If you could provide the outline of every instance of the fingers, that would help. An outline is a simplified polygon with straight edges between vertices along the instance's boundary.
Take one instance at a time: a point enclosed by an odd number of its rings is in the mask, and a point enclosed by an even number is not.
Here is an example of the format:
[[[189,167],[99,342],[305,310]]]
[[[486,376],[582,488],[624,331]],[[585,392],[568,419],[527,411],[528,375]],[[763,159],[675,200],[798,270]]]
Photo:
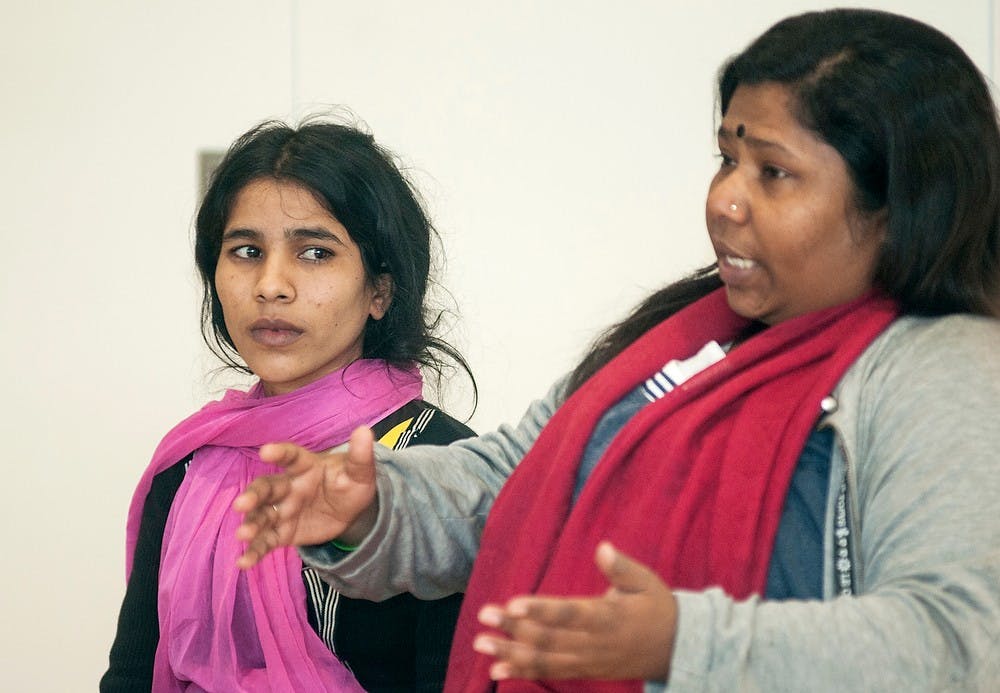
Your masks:
[[[255,502],[252,508],[244,514],[243,520],[236,533],[236,538],[242,541],[251,541],[260,531],[277,528],[280,524],[282,519],[280,511],[279,498],[266,498],[261,502]],[[234,510],[240,511],[236,504],[248,494],[245,493],[236,499],[233,504]]]
[[[586,678],[590,664],[578,655],[559,652],[547,652],[520,642],[490,635],[480,634],[474,640],[473,647],[476,651],[496,658],[496,662],[491,665],[489,674],[492,679],[501,680],[510,678],[543,679]]]
[[[280,505],[291,492],[291,482],[294,477],[315,467],[321,458],[320,454],[312,452],[292,443],[272,443],[260,447],[259,454],[262,461],[286,468],[284,473],[261,476],[253,480],[242,494],[236,498],[232,506],[237,512],[248,513],[245,522],[256,522],[255,513],[272,505]]]
[[[291,487],[290,479],[287,475],[282,474],[257,477],[247,486],[246,490],[235,499],[232,506],[235,511],[247,514],[250,521],[254,521],[253,514],[268,508],[273,504],[278,506],[287,496]]]
[[[313,465],[318,454],[310,451],[293,443],[271,443],[262,446],[259,451],[260,459],[265,462],[285,469],[289,474],[295,474]]]
[[[487,604],[480,610],[479,621],[494,631],[478,634],[473,643],[474,650],[497,659],[491,666],[492,678],[565,679],[622,679],[665,680],[669,671],[677,613],[676,600],[664,582],[651,570],[615,549],[610,543],[602,542],[595,553],[595,563],[612,584],[604,594],[591,597],[560,597],[520,596],[512,598],[506,605]]]
[[[607,621],[586,612],[594,605],[592,600],[519,598],[509,603],[506,609],[488,604],[481,609],[478,617],[481,624],[503,631],[513,639],[533,646],[542,650],[555,650],[578,646],[586,638],[579,637],[591,631],[599,620]]]
[[[587,634],[606,629],[613,620],[613,614],[601,598],[554,598],[526,596],[513,598],[505,607],[488,604],[481,609],[478,615],[479,621],[484,625],[502,631],[515,640],[528,643],[545,651],[578,646]]]
[[[518,599],[511,602],[505,611],[496,605],[485,605],[478,616],[481,623],[504,631],[508,637],[494,634],[481,633],[473,640],[473,650],[495,657],[497,661],[491,665],[490,676],[496,680],[514,677],[533,679],[579,678],[586,676],[594,659],[586,655],[592,650],[592,640],[586,631],[556,626],[533,619],[536,614],[544,619],[546,611],[556,621],[572,621],[574,616],[569,611],[556,608],[553,600]],[[512,610],[521,616],[510,615]]]
[[[352,433],[346,453],[315,453],[290,443],[267,444],[259,449],[260,459],[284,469],[275,474],[266,474],[253,480],[232,504],[233,510],[244,514],[243,522],[236,531],[236,538],[247,543],[247,549],[237,563],[242,568],[251,567],[270,551],[280,546],[322,543],[340,535],[346,543],[359,544],[377,518],[377,503],[373,501],[375,486],[373,435],[369,428],[360,427]]]
[[[612,588],[604,597],[584,598],[549,597],[532,595],[513,597],[504,608],[492,605],[485,605],[478,616],[483,625],[503,630],[519,639],[527,621],[550,628],[573,630],[595,630],[609,627],[615,619],[614,608],[625,595],[641,594],[656,588],[665,590],[663,583],[652,570],[617,550],[607,541],[600,543],[595,553],[595,561],[602,572],[608,579]]]
[[[247,548],[241,556],[237,558],[236,565],[237,567],[245,570],[251,568],[255,565],[272,550],[277,547],[277,543],[260,540],[248,544]]]
[[[233,510],[245,515],[235,534],[237,539],[246,543],[246,549],[237,561],[237,567],[247,569],[255,565],[268,553],[279,546],[288,544],[287,538],[284,542],[281,535],[283,518],[281,508],[285,508],[287,514],[294,514],[297,504],[294,499],[289,498],[291,487],[291,478],[288,473],[258,477],[248,484],[247,489],[234,500],[232,506]],[[282,444],[277,446],[271,446],[274,453],[296,455],[294,447]],[[285,534],[290,534],[291,528],[285,527]]]

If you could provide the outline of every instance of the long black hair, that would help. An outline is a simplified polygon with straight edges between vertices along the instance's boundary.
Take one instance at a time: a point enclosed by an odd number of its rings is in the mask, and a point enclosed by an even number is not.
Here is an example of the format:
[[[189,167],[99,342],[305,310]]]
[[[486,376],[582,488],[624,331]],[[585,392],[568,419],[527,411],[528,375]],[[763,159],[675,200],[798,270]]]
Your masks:
[[[859,211],[885,213],[887,227],[874,272],[874,284],[898,301],[904,314],[937,315],[960,312],[1000,316],[1000,136],[996,109],[985,79],[965,52],[943,33],[919,21],[881,11],[840,9],[798,15],[778,22],[722,67],[718,81],[719,108],[724,117],[736,89],[741,85],[780,84],[789,89],[798,122],[836,149],[847,165]],[[685,306],[722,285],[714,264],[651,295],[632,314],[602,335],[572,374],[569,386],[571,392],[640,335]]]
[[[379,320],[369,318],[364,329],[362,350],[364,358],[379,358],[398,365],[417,363],[437,373],[439,380],[450,361],[470,377],[475,398],[476,382],[466,361],[456,349],[433,333],[441,321],[441,312],[428,308],[427,297],[431,258],[431,237],[437,235],[414,189],[397,164],[394,156],[359,127],[323,120],[309,120],[297,127],[270,120],[248,131],[234,142],[213,174],[196,217],[195,258],[203,286],[202,333],[208,347],[229,366],[247,372],[226,326],[214,278],[225,227],[237,195],[250,183],[264,178],[301,185],[342,225],[359,248],[367,280],[372,283],[378,275],[390,275],[392,282],[392,299],[385,315]]]

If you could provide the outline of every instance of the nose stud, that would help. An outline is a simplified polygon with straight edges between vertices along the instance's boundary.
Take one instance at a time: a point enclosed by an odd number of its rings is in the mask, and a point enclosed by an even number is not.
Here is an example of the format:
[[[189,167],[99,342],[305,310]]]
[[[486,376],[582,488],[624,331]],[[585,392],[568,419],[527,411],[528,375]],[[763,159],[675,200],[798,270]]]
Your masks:
[[[738,211],[738,205],[735,203],[730,203],[729,208],[730,212],[734,212]]]

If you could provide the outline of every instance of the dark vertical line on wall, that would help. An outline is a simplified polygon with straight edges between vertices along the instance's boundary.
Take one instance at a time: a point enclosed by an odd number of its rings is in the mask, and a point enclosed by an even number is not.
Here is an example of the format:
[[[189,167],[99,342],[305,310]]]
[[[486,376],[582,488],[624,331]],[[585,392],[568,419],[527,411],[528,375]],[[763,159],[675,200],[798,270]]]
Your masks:
[[[994,36],[997,32],[994,26],[994,0],[986,0],[987,28],[987,49],[988,53],[986,66],[984,70],[991,84],[995,81],[994,69],[995,65],[994,50]]]
[[[289,0],[289,48],[290,70],[289,79],[290,101],[290,118],[299,119],[299,85],[298,81],[299,63],[299,0]]]
[[[995,85],[1000,84],[1000,78],[997,74],[998,65],[997,64],[997,42],[998,38],[997,34],[1000,33],[1000,17],[997,16],[997,4],[996,0],[988,0],[988,31],[987,44],[989,53],[988,56],[988,69],[991,82]],[[996,96],[1000,99],[1000,93]]]

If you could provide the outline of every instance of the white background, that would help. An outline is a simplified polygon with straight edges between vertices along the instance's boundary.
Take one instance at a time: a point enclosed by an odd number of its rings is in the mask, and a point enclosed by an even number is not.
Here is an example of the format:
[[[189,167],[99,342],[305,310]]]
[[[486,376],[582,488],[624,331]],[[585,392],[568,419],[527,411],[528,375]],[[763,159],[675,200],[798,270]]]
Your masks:
[[[471,423],[480,431],[513,419],[579,357],[589,340],[652,289],[712,259],[703,232],[703,197],[713,166],[713,80],[719,64],[776,19],[827,3],[784,0],[711,0],[700,4],[652,0],[345,2],[315,0],[7,2],[0,14],[0,184],[3,264],[0,276],[3,496],[0,506],[0,689],[12,691],[92,691],[105,665],[123,587],[123,525],[130,492],[163,432],[222,388],[198,333],[199,292],[191,252],[198,149],[223,148],[250,126],[267,117],[292,118],[346,104],[412,168],[448,250],[442,278],[459,313],[450,337],[466,354],[479,379],[481,403]],[[996,63],[994,0],[899,0],[874,4],[923,18],[951,34],[989,75]],[[470,401],[460,385],[451,386],[443,402],[462,417]]]

